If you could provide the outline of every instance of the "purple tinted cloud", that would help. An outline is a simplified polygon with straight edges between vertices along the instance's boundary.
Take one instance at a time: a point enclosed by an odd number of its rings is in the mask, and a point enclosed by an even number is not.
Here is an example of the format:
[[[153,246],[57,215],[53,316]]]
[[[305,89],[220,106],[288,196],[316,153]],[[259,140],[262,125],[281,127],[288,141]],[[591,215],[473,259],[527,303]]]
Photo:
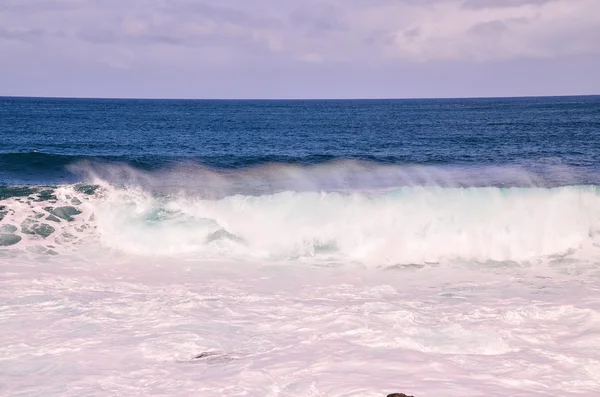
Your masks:
[[[348,83],[362,86],[355,96],[383,96],[389,86],[399,85],[397,96],[406,96],[401,84],[409,78],[399,72],[422,70],[437,73],[460,63],[465,72],[457,71],[456,79],[468,82],[473,74],[470,69],[507,70],[508,65],[534,65],[552,70],[566,62],[577,68],[588,70],[600,59],[600,3],[596,0],[304,0],[256,0],[243,2],[235,0],[3,0],[0,4],[0,87],[10,87],[0,94],[57,91],[48,84],[33,88],[33,76],[46,75],[54,66],[53,81],[70,82],[77,75],[94,77],[104,82],[103,87],[83,84],[78,95],[93,96],[112,85],[116,95],[134,96],[147,95],[148,89],[121,83],[130,76],[153,76],[153,85],[162,87],[151,96],[177,96],[196,84],[200,92],[191,96],[231,96],[232,88],[203,90],[199,87],[211,87],[216,78],[223,80],[223,88],[233,80],[240,96],[264,96],[256,85],[258,76],[267,76],[263,91],[276,96],[306,96],[290,79],[306,80],[304,87],[314,87],[311,97],[338,96],[348,88],[317,83],[326,78],[333,69],[352,75]],[[598,77],[579,75],[574,91],[599,89]],[[437,96],[468,95],[476,91],[467,83],[465,89],[449,91],[441,87]],[[379,74],[379,82],[363,87],[357,79],[373,80],[369,73]],[[481,85],[492,96],[500,88],[488,82]],[[157,83],[155,75],[171,82],[163,86]],[[410,96],[421,96],[418,89],[410,89]],[[274,81],[280,78],[288,83],[278,85]],[[423,75],[423,85],[432,79]],[[538,92],[547,92],[548,88],[538,87]],[[432,90],[422,88],[423,96]]]

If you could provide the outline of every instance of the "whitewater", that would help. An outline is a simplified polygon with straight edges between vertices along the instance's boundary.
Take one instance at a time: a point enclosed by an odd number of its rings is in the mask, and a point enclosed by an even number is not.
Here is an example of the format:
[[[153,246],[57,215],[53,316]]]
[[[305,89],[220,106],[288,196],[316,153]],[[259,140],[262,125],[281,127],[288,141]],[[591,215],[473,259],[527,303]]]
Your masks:
[[[158,188],[162,183],[145,174],[145,184],[112,183],[96,178],[93,183],[45,187],[5,188],[1,207],[0,240],[3,265],[0,314],[3,342],[0,351],[3,395],[123,395],[380,396],[396,390],[418,395],[552,395],[558,392],[593,396],[600,390],[598,268],[600,257],[600,190],[597,186],[527,187],[469,187],[410,184],[388,189],[286,190],[260,194],[223,193],[231,188],[230,175],[211,185],[223,188],[213,194]],[[234,177],[248,185],[248,175]]]
[[[124,396],[379,397],[398,392],[416,396],[565,396],[594,397],[600,395],[600,230],[599,97],[387,101],[166,101],[0,98],[0,396]]]
[[[83,246],[86,251],[95,247],[133,255],[198,256],[205,258],[251,258],[259,260],[289,260],[304,259],[319,263],[326,261],[359,263],[367,267],[379,267],[436,264],[443,262],[508,262],[555,261],[574,256],[583,261],[594,260],[600,232],[600,189],[595,186],[572,186],[552,188],[490,187],[447,188],[435,186],[402,187],[386,192],[308,192],[286,191],[263,195],[234,195],[216,199],[207,199],[186,194],[156,194],[137,187],[116,187],[101,183],[96,185],[80,185],[14,189],[22,195],[3,200],[0,244],[25,252],[34,252],[46,249],[52,254],[67,253]]]

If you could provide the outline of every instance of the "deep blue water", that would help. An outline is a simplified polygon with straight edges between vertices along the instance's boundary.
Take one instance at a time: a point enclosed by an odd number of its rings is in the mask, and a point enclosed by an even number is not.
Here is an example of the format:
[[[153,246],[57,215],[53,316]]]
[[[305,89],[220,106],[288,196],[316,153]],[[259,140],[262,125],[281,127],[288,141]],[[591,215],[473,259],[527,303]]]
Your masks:
[[[99,169],[111,164],[126,165],[134,169],[153,172],[181,167],[200,166],[223,171],[254,167],[267,163],[306,165],[352,160],[371,166],[382,164],[410,167],[421,166],[463,170],[474,177],[490,168],[520,168],[541,176],[550,184],[600,184],[600,97],[577,97],[486,99],[279,101],[223,101],[0,98],[0,185],[47,185],[78,182],[86,175],[76,170],[81,163]],[[489,184],[503,183],[500,170]],[[486,184],[486,178],[480,178],[476,184]]]

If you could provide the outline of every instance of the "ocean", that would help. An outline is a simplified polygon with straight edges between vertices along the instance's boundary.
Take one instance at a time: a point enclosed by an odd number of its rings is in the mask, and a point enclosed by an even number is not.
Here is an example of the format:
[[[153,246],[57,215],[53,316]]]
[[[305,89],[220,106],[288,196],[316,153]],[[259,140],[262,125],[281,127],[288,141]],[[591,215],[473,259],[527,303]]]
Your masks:
[[[393,392],[425,396],[600,396],[600,96],[486,99],[229,101],[0,98],[0,396],[384,396]]]

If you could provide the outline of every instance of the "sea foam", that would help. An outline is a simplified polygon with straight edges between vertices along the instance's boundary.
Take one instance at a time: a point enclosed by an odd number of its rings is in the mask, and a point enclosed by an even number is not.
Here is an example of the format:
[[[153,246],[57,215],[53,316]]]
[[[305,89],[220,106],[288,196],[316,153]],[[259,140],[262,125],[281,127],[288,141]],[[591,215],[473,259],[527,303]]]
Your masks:
[[[4,200],[3,241],[12,242],[11,247],[43,246],[56,253],[66,250],[100,247],[134,255],[192,256],[210,258],[242,257],[291,260],[298,259],[347,261],[382,266],[438,263],[446,261],[507,261],[522,262],[557,256],[596,256],[600,223],[600,191],[595,186],[571,186],[551,188],[530,188],[407,186],[384,192],[285,191],[261,195],[238,194],[212,199],[183,192],[158,194],[138,186],[118,186],[103,183],[92,187],[79,185],[63,186],[33,194]]]

